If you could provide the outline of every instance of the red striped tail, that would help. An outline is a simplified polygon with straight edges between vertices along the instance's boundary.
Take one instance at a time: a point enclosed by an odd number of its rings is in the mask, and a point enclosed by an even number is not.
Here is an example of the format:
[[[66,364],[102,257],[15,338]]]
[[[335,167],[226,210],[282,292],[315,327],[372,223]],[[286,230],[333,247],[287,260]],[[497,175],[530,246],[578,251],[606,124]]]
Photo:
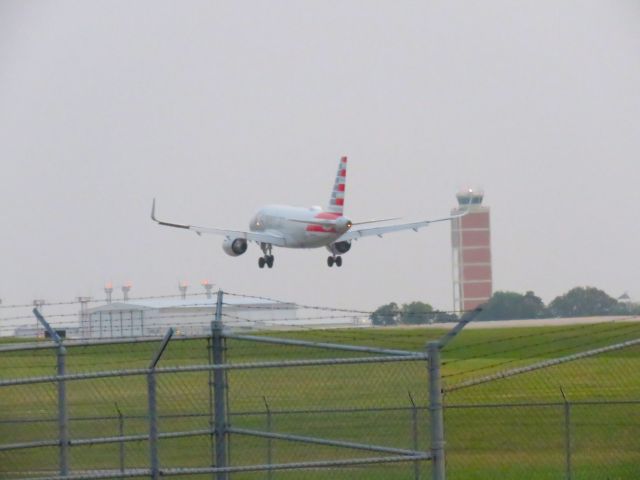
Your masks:
[[[344,201],[345,197],[346,179],[347,157],[343,156],[340,160],[336,177],[327,211],[337,213],[341,215],[343,214]]]

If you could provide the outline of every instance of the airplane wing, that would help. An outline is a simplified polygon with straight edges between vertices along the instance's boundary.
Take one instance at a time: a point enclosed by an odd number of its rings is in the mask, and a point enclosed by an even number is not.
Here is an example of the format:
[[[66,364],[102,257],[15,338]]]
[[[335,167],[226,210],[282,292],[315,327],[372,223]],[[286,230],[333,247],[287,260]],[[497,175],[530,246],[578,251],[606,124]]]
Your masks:
[[[205,227],[183,224],[172,223],[158,220],[155,215],[155,198],[152,205],[151,216],[152,220],[160,225],[185,229],[193,231],[199,235],[203,234],[211,234],[223,236],[233,239],[240,238],[261,243],[267,243],[276,246],[286,246],[286,242],[284,237],[264,232],[252,232],[229,230],[210,227]]]
[[[428,224],[446,221],[461,217],[467,214],[469,210],[466,210],[459,214],[448,217],[430,220],[425,220],[416,222],[376,227],[369,227],[353,228],[337,239],[335,242],[356,240],[363,237],[372,236],[377,236],[381,237],[385,234],[399,231],[408,230],[418,231],[421,228],[428,226]]]

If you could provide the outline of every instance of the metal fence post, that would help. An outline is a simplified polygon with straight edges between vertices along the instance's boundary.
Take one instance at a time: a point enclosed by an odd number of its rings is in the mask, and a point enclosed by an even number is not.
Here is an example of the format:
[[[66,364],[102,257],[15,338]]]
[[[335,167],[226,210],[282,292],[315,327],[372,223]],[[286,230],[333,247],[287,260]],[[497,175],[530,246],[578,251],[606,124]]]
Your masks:
[[[226,413],[225,372],[220,369],[214,369],[214,397],[215,431],[215,451],[216,467],[222,468],[227,466],[227,424]],[[224,352],[224,339],[222,329],[222,315],[223,293],[220,289],[217,294],[217,299],[215,315],[215,319],[212,323],[213,353],[213,361],[214,365],[221,365],[225,363]],[[226,472],[218,472],[216,475],[216,480],[227,480],[228,476]]]
[[[443,399],[441,384],[441,369],[440,350],[444,348],[463,330],[465,326],[476,318],[482,311],[482,307],[477,307],[473,311],[467,312],[462,316],[454,328],[448,332],[438,341],[429,342],[427,345],[429,378],[429,409],[430,413],[432,469],[432,476],[433,480],[445,480],[446,475],[445,468],[445,453]]]
[[[564,413],[565,453],[565,474],[566,480],[571,480],[572,476],[571,441],[571,407],[569,402],[561,386],[560,388],[563,398]]]
[[[63,377],[58,383],[58,416],[60,443],[60,472],[62,476],[67,476],[69,467],[68,456],[69,443],[68,420],[68,416],[66,400],[66,382]],[[65,366],[66,350],[64,346],[60,343],[57,350],[57,375],[62,378],[65,374]]]
[[[429,342],[427,346],[428,354],[429,406],[431,425],[432,480],[445,480],[444,432],[443,407],[440,372],[440,342]]]
[[[215,466],[215,424],[214,401],[213,395],[214,389],[214,374],[213,370],[208,370],[208,390],[209,412],[209,427],[211,432],[209,436],[210,442],[211,462],[211,466]],[[213,335],[207,339],[208,362],[211,366],[214,363],[213,356]],[[215,473],[213,477],[215,480]]]
[[[120,472],[124,474],[125,464],[125,443],[123,439],[119,443],[119,464]],[[124,419],[123,415],[118,406],[115,402],[115,407],[118,414],[118,436],[122,438],[124,435]]]
[[[408,393],[410,401],[412,405],[412,446],[414,451],[418,451],[419,446],[418,441],[418,411],[417,406],[410,391]],[[414,461],[414,480],[420,480],[420,466],[419,461]]]
[[[56,371],[59,378],[57,383],[58,397],[58,417],[59,439],[60,450],[59,451],[59,468],[61,476],[67,476],[69,468],[68,454],[69,446],[68,417],[66,398],[66,380],[63,378],[66,372],[65,368],[66,350],[62,343],[62,340],[55,330],[49,324],[40,313],[38,309],[34,307],[33,312],[39,322],[43,325],[50,337],[57,344],[56,355]]]
[[[270,408],[268,403],[266,397],[262,397],[264,402],[266,411],[266,430],[268,433],[272,433],[272,416]],[[267,440],[267,464],[271,468],[273,458],[272,455],[272,439],[270,436]],[[273,477],[273,470],[270,468],[267,471],[267,476],[268,480],[271,480]]]
[[[149,421],[149,439],[150,457],[151,479],[158,480],[160,476],[160,465],[158,451],[158,436],[157,413],[156,388],[156,383],[155,368],[162,354],[166,348],[173,334],[173,330],[171,327],[165,335],[158,350],[151,361],[147,375],[148,397]]]
[[[151,369],[147,375],[148,396],[149,424],[150,431],[149,438],[150,458],[151,478],[155,480],[159,479],[159,469],[158,448],[157,444],[158,440],[157,417],[156,390],[156,381],[154,369]]]

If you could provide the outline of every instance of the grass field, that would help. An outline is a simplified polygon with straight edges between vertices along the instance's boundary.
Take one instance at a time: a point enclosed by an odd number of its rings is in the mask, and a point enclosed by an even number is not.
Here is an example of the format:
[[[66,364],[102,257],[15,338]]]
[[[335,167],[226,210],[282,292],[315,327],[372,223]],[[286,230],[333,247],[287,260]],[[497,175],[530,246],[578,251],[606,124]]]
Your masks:
[[[563,479],[567,468],[566,421],[569,414],[571,479],[640,479],[640,402],[640,368],[640,348],[633,347],[451,392],[445,395],[445,422],[448,479]],[[230,422],[236,428],[267,429],[266,401],[271,412],[271,431],[413,449],[412,397],[417,406],[418,449],[428,449],[428,431],[426,365],[422,362],[395,363],[268,369],[236,370],[228,371]],[[442,352],[444,388],[471,378],[640,337],[640,323],[604,323],[591,325],[465,331]],[[118,435],[118,410],[123,413],[125,435],[148,433],[146,378],[139,376],[67,382],[71,438]],[[0,387],[0,444],[57,438],[55,383]],[[159,374],[158,383],[158,404],[161,432],[207,429],[210,422],[208,373]],[[388,328],[383,329],[280,332],[276,335],[291,338],[422,351],[427,341],[437,338],[445,332],[431,329]],[[67,367],[68,373],[146,367],[157,345],[147,344],[68,348]],[[230,363],[354,356],[343,352],[229,340],[227,358]],[[211,439],[206,435],[160,441],[160,458],[163,467],[207,466],[211,464]],[[274,472],[272,478],[339,478],[386,479],[415,478],[413,464],[404,464],[299,472]],[[0,375],[2,379],[54,374],[55,354],[51,350],[0,353]],[[0,478],[18,476],[18,472],[51,472],[57,468],[57,448],[0,451]],[[286,462],[370,456],[378,454],[282,441],[271,442],[273,462]],[[119,444],[71,447],[72,469],[118,468]],[[173,341],[158,366],[208,364],[207,340]],[[267,440],[233,434],[231,441],[231,464],[236,465],[267,462]],[[128,442],[125,447],[126,467],[148,467],[147,442]],[[237,474],[231,478],[267,478],[267,473]],[[421,479],[429,477],[429,464],[420,464]]]

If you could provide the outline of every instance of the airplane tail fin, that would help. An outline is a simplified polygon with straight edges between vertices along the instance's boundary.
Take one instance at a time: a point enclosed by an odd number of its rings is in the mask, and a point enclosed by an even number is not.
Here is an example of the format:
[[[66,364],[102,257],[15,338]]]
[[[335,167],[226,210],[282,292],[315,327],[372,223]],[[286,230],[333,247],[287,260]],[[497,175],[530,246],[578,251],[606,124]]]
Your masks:
[[[346,183],[347,156],[343,156],[340,160],[336,177],[331,196],[327,210],[329,212],[337,213],[342,215],[343,213]]]

